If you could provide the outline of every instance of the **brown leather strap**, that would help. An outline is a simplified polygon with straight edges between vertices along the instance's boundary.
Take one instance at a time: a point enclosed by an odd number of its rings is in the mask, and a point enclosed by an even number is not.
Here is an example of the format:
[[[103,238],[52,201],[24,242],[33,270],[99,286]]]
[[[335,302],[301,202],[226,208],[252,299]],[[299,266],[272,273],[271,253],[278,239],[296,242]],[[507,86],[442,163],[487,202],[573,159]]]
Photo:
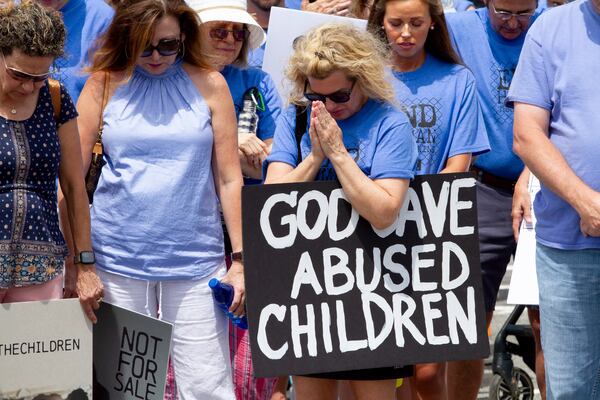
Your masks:
[[[48,81],[51,100],[54,111],[54,118],[57,124],[59,120],[61,112],[61,91],[60,84],[57,80],[49,78]]]
[[[104,82],[103,87],[103,95],[99,121],[98,131],[98,135],[97,140],[92,150],[92,154],[99,155],[103,154],[102,136],[103,132],[103,113],[105,108],[108,101],[110,88],[110,72],[105,72]]]

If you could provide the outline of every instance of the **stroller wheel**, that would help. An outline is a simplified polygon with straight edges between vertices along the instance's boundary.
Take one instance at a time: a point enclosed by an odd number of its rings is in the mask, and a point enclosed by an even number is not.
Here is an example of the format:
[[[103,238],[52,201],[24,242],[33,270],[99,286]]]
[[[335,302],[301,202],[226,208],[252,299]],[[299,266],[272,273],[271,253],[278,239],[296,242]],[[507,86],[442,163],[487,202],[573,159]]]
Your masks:
[[[512,382],[507,382],[499,375],[494,375],[490,384],[489,391],[489,400],[534,400],[534,383],[527,373],[527,372],[522,369],[515,367],[513,370]]]

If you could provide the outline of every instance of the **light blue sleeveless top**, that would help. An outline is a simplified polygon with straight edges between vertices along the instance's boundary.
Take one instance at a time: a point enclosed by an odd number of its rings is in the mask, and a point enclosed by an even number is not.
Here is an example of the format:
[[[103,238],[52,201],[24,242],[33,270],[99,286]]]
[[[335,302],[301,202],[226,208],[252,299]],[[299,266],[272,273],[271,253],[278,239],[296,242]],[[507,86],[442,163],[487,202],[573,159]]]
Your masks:
[[[164,74],[152,75],[137,66],[130,81],[118,88],[105,108],[103,141],[106,160],[91,208],[93,248],[96,254],[98,268],[127,277],[151,280],[200,279],[214,272],[224,261],[223,236],[211,164],[213,137],[210,109],[180,63],[176,62]]]

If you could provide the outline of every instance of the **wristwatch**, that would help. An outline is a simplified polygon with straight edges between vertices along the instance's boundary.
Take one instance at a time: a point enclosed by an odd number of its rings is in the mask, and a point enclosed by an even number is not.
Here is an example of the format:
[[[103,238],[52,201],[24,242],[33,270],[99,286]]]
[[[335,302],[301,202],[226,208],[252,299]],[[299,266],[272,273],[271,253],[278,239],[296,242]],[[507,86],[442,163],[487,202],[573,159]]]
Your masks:
[[[93,251],[80,251],[74,258],[74,263],[77,264],[94,264],[95,262],[95,255]]]
[[[238,252],[234,252],[230,253],[230,255],[231,261],[237,261],[242,263],[244,262],[243,255],[243,251],[236,251]]]

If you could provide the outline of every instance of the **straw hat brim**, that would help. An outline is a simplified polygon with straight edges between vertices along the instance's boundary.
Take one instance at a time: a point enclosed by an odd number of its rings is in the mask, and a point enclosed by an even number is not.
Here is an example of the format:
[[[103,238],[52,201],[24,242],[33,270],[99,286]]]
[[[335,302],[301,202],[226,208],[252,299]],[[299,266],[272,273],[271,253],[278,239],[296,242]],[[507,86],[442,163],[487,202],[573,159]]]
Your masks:
[[[202,23],[214,21],[220,21],[233,22],[245,24],[249,31],[248,45],[250,49],[255,49],[261,46],[266,41],[266,35],[264,31],[252,16],[244,10],[232,8],[213,8],[211,9],[196,11]]]

